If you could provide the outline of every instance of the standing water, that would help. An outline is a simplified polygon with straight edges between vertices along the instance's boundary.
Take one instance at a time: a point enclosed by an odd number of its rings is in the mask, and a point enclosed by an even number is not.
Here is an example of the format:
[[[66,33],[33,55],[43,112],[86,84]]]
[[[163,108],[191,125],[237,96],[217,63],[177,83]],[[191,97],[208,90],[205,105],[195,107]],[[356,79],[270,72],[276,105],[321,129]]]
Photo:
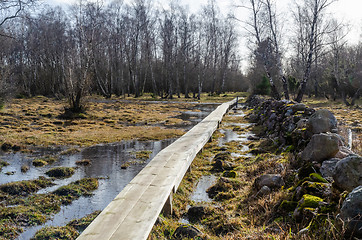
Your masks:
[[[90,197],[81,197],[70,204],[71,205],[62,206],[60,211],[44,224],[37,226],[25,228],[24,231],[18,238],[20,240],[30,239],[37,231],[45,226],[65,226],[70,220],[81,218],[97,210],[103,210],[117,195],[147,164],[155,155],[174,141],[176,139],[168,139],[160,141],[125,141],[117,143],[97,145],[83,149],[79,152],[72,155],[64,155],[56,162],[40,168],[31,167],[28,172],[23,173],[18,170],[24,165],[31,166],[34,158],[58,153],[63,149],[59,148],[53,149],[44,149],[31,155],[20,153],[11,153],[0,155],[0,158],[12,164],[8,166],[4,167],[2,172],[13,172],[13,175],[0,178],[0,184],[17,181],[35,179],[41,176],[46,176],[45,172],[51,168],[59,166],[66,167],[76,167],[76,162],[80,160],[86,159],[90,160],[91,165],[77,167],[75,174],[71,177],[66,179],[55,180],[55,186],[49,187],[41,190],[36,193],[46,193],[51,192],[62,186],[83,178],[90,177],[95,177],[99,178],[99,186]],[[181,127],[187,130],[198,123],[212,111],[216,108],[217,104],[200,104],[186,112],[182,112],[178,117],[187,123],[176,127]],[[152,152],[147,160],[139,162],[135,157],[134,152],[139,151],[148,151]],[[125,170],[120,167],[126,163],[130,164]],[[136,160],[137,164],[132,164]]]

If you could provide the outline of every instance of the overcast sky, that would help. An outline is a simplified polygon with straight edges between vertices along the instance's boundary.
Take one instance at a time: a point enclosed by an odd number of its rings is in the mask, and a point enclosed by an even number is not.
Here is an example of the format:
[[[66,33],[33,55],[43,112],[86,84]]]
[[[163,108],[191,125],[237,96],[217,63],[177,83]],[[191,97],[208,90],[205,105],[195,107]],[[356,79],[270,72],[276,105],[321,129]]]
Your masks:
[[[353,44],[357,43],[362,40],[362,0],[339,0],[333,3],[328,9],[329,13],[334,17],[347,23],[350,24],[350,31],[347,37],[350,43]],[[283,27],[285,32],[291,32],[292,29],[288,29],[288,26],[291,26],[292,18],[291,20],[287,13],[292,11],[294,0],[277,0],[277,10],[280,16],[284,18],[283,23],[285,23]],[[235,4],[242,2],[239,0],[218,0],[216,1],[224,15],[233,10],[238,18],[242,20],[248,20],[248,13],[239,9],[235,12]],[[182,5],[188,5],[190,11],[197,13],[203,5],[207,4],[208,0],[180,0],[176,1]],[[42,0],[51,5],[60,5],[65,6],[78,0]],[[240,51],[243,58],[243,67],[245,71],[248,60],[248,49],[241,47]],[[165,8],[170,4],[170,0],[154,0],[157,6],[161,6]],[[242,38],[240,41],[242,47],[246,45],[246,41]],[[133,0],[124,0],[124,2],[131,3]],[[104,0],[107,1],[111,0]]]
[[[337,18],[351,24],[351,30],[349,35],[349,39],[354,43],[357,43],[361,37],[362,29],[362,0],[338,0],[329,7],[329,11]],[[208,0],[177,0],[182,5],[188,5],[190,10],[193,12],[197,12],[203,5],[206,5]],[[222,11],[222,12],[226,14],[233,8],[233,4],[240,2],[236,0],[217,0],[217,3]],[[294,0],[277,0],[277,6],[279,13],[287,13],[292,8],[292,4]],[[77,0],[43,0],[51,5],[56,4],[60,4],[64,5],[75,2]],[[170,0],[155,0],[155,2],[160,4],[164,6],[169,4]],[[246,14],[239,11],[238,18],[246,18]],[[132,2],[132,0],[125,0],[125,2]],[[281,14],[285,16],[287,14]]]

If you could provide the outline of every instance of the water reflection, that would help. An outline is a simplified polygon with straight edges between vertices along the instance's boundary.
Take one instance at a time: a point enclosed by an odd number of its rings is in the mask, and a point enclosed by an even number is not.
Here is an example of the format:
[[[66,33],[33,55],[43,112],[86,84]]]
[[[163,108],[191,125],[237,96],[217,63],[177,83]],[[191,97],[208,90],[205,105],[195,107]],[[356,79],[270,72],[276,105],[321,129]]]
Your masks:
[[[57,154],[64,149],[60,148],[46,149],[40,150],[31,155],[27,155],[20,153],[11,153],[1,155],[2,159],[12,164],[3,168],[0,180],[0,184],[14,181],[35,179],[40,176],[45,176],[45,172],[51,168],[58,166],[72,167],[76,167],[76,161],[87,159],[91,160],[91,165],[78,167],[75,173],[71,178],[58,180],[55,181],[56,185],[41,190],[37,193],[44,193],[51,192],[62,186],[85,177],[100,177],[98,189],[94,191],[92,196],[88,197],[82,197],[74,201],[70,205],[62,206],[61,211],[53,216],[51,220],[47,221],[44,225],[26,228],[17,239],[30,239],[40,229],[45,226],[65,226],[71,219],[81,218],[95,211],[104,209],[116,196],[142,169],[155,155],[174,141],[176,139],[169,139],[160,141],[125,141],[117,143],[107,144],[102,144],[82,149],[79,153],[67,156],[61,156],[57,162],[40,168],[30,167],[29,172],[23,173],[20,171],[21,165],[27,165],[32,166],[32,161],[35,157],[53,154]],[[200,104],[187,112],[181,114],[180,118],[191,122],[187,128],[194,126],[216,108],[217,104]],[[135,160],[134,152],[143,150],[152,151],[150,157],[143,162],[135,164],[131,163]],[[14,175],[5,178],[3,172],[15,171]],[[126,169],[121,169],[121,166],[128,161],[131,165]]]

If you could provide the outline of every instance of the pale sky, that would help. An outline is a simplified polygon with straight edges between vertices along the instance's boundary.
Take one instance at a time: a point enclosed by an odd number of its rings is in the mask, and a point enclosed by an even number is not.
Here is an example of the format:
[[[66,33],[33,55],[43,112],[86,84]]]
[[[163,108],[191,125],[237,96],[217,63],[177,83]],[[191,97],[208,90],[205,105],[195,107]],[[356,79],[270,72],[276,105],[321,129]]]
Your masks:
[[[355,44],[362,40],[362,0],[339,0],[328,7],[328,10],[331,15],[339,20],[343,20],[343,22],[350,24],[350,31],[347,36],[348,42],[351,44]],[[284,30],[287,34],[293,30],[287,28],[292,25],[293,21],[289,14],[293,6],[294,0],[277,0],[277,8],[278,14],[284,18],[283,23]],[[199,11],[202,6],[207,4],[208,0],[175,0],[182,5],[188,5],[191,12],[196,13]],[[220,8],[222,13],[226,16],[231,9],[236,9],[232,6],[241,2],[240,0],[218,0],[216,1]],[[245,47],[247,45],[245,38],[241,38],[240,41],[241,48],[240,49],[240,54],[242,58],[243,71],[247,66],[249,52]],[[51,5],[62,5],[71,4],[77,0],[42,0]],[[238,9],[236,12],[236,16],[240,19],[245,21],[249,17],[247,11]],[[157,6],[161,6],[167,8],[171,0],[154,0]],[[124,2],[131,3],[133,0],[124,0]],[[105,0],[106,2],[112,0]]]
[[[338,0],[329,7],[329,11],[337,18],[351,24],[351,30],[348,36],[352,43],[357,43],[361,39],[362,27],[362,0]],[[189,5],[189,9],[193,12],[197,12],[202,6],[207,4],[208,0],[177,0],[182,5]],[[292,6],[293,0],[277,0],[277,7],[280,14],[284,15],[290,10]],[[222,11],[226,15],[230,10],[233,4],[237,4],[241,1],[235,0],[217,0],[217,3]],[[43,0],[47,3],[52,4],[63,4],[72,3],[77,0]],[[168,5],[169,0],[154,0],[162,5]],[[238,17],[242,19],[247,17],[245,13],[239,13]],[[132,2],[132,0],[125,0],[125,2]]]

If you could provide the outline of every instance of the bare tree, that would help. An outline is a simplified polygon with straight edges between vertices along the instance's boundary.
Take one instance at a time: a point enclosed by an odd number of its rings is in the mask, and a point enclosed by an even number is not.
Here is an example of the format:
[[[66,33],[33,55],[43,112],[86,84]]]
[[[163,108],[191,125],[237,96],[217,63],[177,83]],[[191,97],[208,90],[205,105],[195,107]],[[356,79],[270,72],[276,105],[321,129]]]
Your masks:
[[[362,51],[361,44],[354,46],[348,46],[345,38],[347,34],[348,29],[345,25],[340,25],[335,19],[333,23],[338,30],[339,31],[334,31],[328,36],[331,43],[330,47],[330,51],[327,57],[327,61],[326,62],[330,63],[330,70],[328,73],[332,75],[331,77],[333,89],[333,95],[335,94],[334,92],[339,93],[343,101],[347,106],[354,105],[356,100],[359,98],[362,86],[362,70],[361,66],[362,60]],[[350,101],[346,99],[349,94],[352,100]]]
[[[0,27],[4,25],[8,20],[14,19],[20,16],[20,15],[26,8],[35,4],[37,0],[1,0],[0,3]]]
[[[269,33],[273,31],[269,31],[272,29],[276,35],[275,23],[271,9],[265,8],[265,6],[271,7],[270,3],[268,0],[269,5],[262,0],[248,0],[246,5],[238,6],[248,9],[251,13],[250,21],[244,23],[246,24],[245,30],[249,33],[251,37],[250,41],[256,43],[256,46],[259,46],[266,42],[270,43],[267,47],[264,52],[260,51],[254,51],[254,53],[261,55],[255,57],[260,58],[264,61],[263,67],[266,75],[269,81],[271,87],[272,95],[275,99],[280,99],[280,95],[278,90],[275,84],[268,65],[270,61],[268,58],[268,54],[265,54],[270,52],[272,46],[270,40],[272,39]],[[268,22],[271,27],[268,27]],[[264,18],[267,16],[267,19]]]
[[[301,102],[305,93],[308,81],[310,78],[311,70],[313,61],[313,57],[315,57],[316,50],[318,46],[317,38],[322,34],[326,34],[324,31],[318,32],[318,29],[322,29],[322,19],[323,19],[325,10],[336,0],[305,0],[300,3],[295,1],[297,11],[298,12],[294,13],[298,28],[298,39],[302,42],[298,45],[302,48],[298,50],[305,50],[304,57],[305,61],[304,66],[304,70],[303,77],[301,81],[299,90],[296,99],[297,102]]]
[[[4,90],[5,83],[12,83],[19,93],[31,96],[37,94],[68,97],[71,111],[80,112],[84,110],[83,99],[89,93],[94,93],[109,97],[113,94],[121,95],[126,94],[140,96],[145,92],[153,92],[154,96],[158,95],[170,98],[174,95],[180,96],[183,92],[187,98],[192,89],[195,97],[200,97],[202,91],[217,92],[233,89],[230,78],[236,79],[241,74],[237,69],[236,51],[237,47],[235,31],[231,23],[222,16],[217,9],[215,0],[211,0],[206,8],[198,15],[191,14],[188,9],[172,2],[169,8],[159,12],[153,6],[153,1],[138,0],[126,5],[119,1],[107,5],[102,0],[96,1],[80,0],[65,11],[49,7],[44,10],[30,13],[21,18],[17,18],[22,10],[17,13],[15,6],[20,3],[23,10],[24,3],[29,3],[24,1],[13,1],[11,6],[15,15],[6,19],[0,29],[2,34],[12,36],[13,38],[0,37],[0,80]],[[4,4],[11,1],[3,1],[0,5],[4,11]]]
[[[271,0],[265,0],[264,4],[265,4],[267,10],[268,22],[269,33],[273,43],[276,56],[277,60],[277,65],[279,77],[280,78],[283,85],[284,95],[285,99],[289,99],[288,83],[283,71],[281,56],[280,43],[280,38],[278,34],[278,24],[276,14],[275,5],[273,1]]]

